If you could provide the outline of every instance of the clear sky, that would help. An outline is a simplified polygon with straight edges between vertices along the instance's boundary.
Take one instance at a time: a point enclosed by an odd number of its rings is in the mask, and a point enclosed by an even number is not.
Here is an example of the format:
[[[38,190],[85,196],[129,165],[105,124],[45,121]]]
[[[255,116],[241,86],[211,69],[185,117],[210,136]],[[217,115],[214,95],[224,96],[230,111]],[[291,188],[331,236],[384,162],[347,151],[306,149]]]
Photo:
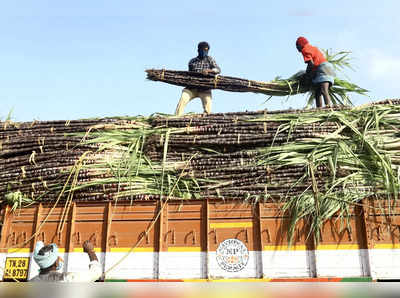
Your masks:
[[[42,0],[1,1],[0,8],[0,119],[4,119],[12,109],[12,121],[71,119],[123,115],[149,115],[156,112],[173,113],[181,93],[181,87],[146,80],[144,70],[148,68],[159,68],[186,70],[188,61],[197,55],[197,42],[205,40],[210,43],[210,55],[215,58],[222,70],[222,75],[235,76],[249,79],[267,81],[279,76],[288,77],[300,70],[305,69],[305,65],[295,47],[295,39],[301,35],[307,37],[310,43],[318,47],[335,51],[346,50],[352,51],[353,65],[357,71],[346,71],[347,79],[371,91],[369,97],[355,96],[351,99],[358,105],[369,101],[400,97],[400,0],[362,1],[269,1],[201,0],[197,1],[73,0],[66,1]],[[213,94],[213,112],[223,112],[266,109],[303,108],[306,98],[302,95],[289,98],[275,97],[265,104],[266,96],[252,93],[235,93],[216,90]],[[195,99],[186,108],[186,112],[202,112],[201,100]]]

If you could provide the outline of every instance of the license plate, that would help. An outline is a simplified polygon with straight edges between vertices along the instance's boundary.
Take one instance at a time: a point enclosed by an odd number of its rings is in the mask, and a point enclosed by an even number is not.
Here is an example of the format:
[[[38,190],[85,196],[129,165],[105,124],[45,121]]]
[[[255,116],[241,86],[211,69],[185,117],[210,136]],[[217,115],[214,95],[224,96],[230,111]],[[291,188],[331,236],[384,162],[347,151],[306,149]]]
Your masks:
[[[6,260],[5,268],[3,278],[3,280],[27,280],[28,276],[29,263],[30,259],[29,257],[7,257]]]

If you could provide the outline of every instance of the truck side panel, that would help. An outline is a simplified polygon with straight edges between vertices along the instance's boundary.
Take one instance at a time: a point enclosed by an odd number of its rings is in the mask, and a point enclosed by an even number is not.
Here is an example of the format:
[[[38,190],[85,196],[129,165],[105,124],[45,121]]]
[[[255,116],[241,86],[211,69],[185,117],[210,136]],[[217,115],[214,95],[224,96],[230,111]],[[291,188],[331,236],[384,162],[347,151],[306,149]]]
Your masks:
[[[281,205],[277,203],[246,203],[234,201],[200,200],[161,202],[154,201],[77,203],[53,205],[39,204],[11,212],[8,207],[2,209],[0,215],[3,222],[0,241],[0,278],[3,274],[6,257],[30,257],[29,279],[38,274],[38,268],[32,258],[34,243],[39,240],[49,243],[56,243],[65,262],[64,270],[69,271],[87,270],[88,259],[81,246],[86,239],[91,240],[102,264],[106,280],[123,279],[154,279],[287,278],[345,277],[400,278],[400,270],[398,264],[400,260],[400,210],[394,209],[389,213],[386,205],[381,211],[373,208],[352,208],[349,222],[343,223],[335,217],[325,223],[321,230],[321,240],[317,243],[310,235],[310,224],[305,220],[300,220],[294,228],[292,242],[288,242],[289,218],[281,212]]]

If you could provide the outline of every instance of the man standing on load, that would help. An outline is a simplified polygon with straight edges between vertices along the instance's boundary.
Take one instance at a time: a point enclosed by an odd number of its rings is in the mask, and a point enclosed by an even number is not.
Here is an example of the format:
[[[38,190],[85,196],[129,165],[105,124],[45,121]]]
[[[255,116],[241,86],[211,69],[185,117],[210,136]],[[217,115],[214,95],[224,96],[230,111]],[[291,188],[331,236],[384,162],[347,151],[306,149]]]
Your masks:
[[[311,45],[305,37],[299,37],[296,42],[296,47],[298,51],[302,53],[304,61],[307,65],[306,74],[307,76],[311,77],[313,86],[315,88],[316,106],[317,108],[322,107],[322,96],[326,106],[331,106],[331,99],[329,93],[329,88],[333,85],[334,81],[335,73],[333,67],[327,60],[323,54],[318,48]]]
[[[83,250],[88,254],[90,262],[89,265],[89,270],[80,272],[63,272],[63,260],[58,255],[58,249],[57,245],[53,243],[45,246],[41,240],[37,242],[34,250],[33,257],[35,261],[40,267],[39,275],[36,276],[29,281],[34,282],[93,282],[100,278],[102,274],[102,269],[94,250],[93,244],[88,240],[83,243]]]
[[[215,75],[220,73],[220,69],[213,58],[207,54],[210,48],[209,44],[204,41],[198,44],[198,56],[190,60],[188,65],[189,71],[199,72],[205,75],[213,74]],[[212,95],[210,89],[196,88],[184,88],[181,97],[177,106],[175,114],[179,116],[183,115],[184,109],[188,102],[197,97],[199,97],[202,101],[204,112],[208,114],[211,113],[211,103]]]

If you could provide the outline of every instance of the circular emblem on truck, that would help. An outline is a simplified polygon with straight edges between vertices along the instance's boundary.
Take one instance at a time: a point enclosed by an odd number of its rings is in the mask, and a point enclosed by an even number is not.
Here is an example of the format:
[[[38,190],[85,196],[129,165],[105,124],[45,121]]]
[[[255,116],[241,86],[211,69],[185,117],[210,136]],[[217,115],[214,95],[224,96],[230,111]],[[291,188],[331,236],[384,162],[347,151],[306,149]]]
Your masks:
[[[247,248],[241,240],[235,239],[227,239],[220,243],[217,249],[216,253],[216,257],[218,265],[224,270],[230,272],[236,272],[240,271],[247,265],[249,257],[249,253]]]

